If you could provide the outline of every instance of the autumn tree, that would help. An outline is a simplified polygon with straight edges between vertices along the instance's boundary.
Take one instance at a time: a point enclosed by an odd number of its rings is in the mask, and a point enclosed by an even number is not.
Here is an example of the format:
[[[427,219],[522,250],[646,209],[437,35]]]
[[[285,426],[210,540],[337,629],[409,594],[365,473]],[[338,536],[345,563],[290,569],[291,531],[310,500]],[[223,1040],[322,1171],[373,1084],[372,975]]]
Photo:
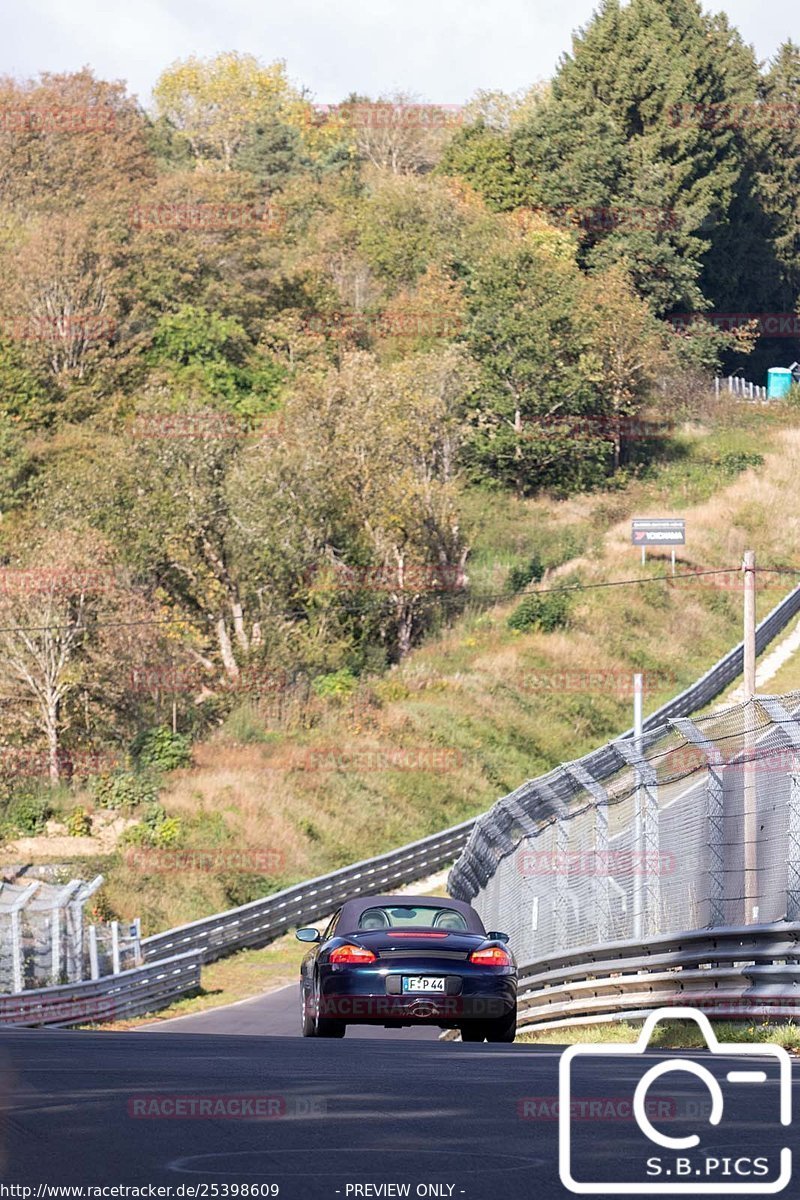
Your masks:
[[[157,111],[188,139],[198,165],[220,166],[224,170],[230,170],[237,151],[246,139],[248,128],[267,110],[279,113],[299,103],[300,96],[287,80],[284,63],[276,62],[264,67],[254,55],[225,51],[208,60],[193,56],[175,63],[162,73],[154,88]]]
[[[20,698],[31,729],[45,737],[50,783],[58,783],[62,773],[61,748],[66,726],[65,707],[68,696],[78,688],[91,624],[110,589],[113,577],[108,558],[101,553],[97,537],[87,542],[52,534],[35,538],[24,552],[0,568],[0,688]]]
[[[626,419],[633,418],[653,393],[662,374],[670,365],[667,349],[667,332],[635,290],[623,269],[617,266],[589,277],[581,288],[577,314],[588,336],[580,367],[584,376],[593,383],[602,402],[603,433],[611,436],[613,451],[613,467],[618,469],[626,436]]]

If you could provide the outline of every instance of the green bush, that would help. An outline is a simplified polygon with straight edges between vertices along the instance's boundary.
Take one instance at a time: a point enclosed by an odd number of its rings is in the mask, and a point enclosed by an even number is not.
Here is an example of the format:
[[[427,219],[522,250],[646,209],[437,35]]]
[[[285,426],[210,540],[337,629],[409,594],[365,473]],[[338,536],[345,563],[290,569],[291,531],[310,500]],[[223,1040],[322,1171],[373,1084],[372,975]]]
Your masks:
[[[132,750],[136,762],[144,767],[149,767],[161,771],[169,771],[188,765],[191,761],[191,739],[185,734],[174,732],[167,726],[157,726],[144,731],[135,739]]]
[[[528,595],[524,598],[508,619],[509,628],[519,631],[524,631],[537,628],[546,633],[568,625],[570,598],[566,592],[555,592]]]
[[[237,907],[262,898],[277,890],[276,882],[268,877],[254,873],[244,872],[245,873],[224,872],[217,877],[223,888],[226,901],[231,907]]]
[[[157,799],[157,788],[152,779],[143,774],[125,771],[104,774],[92,778],[90,786],[97,803],[100,807],[113,810],[122,809],[131,809],[143,804],[151,803]]]
[[[91,817],[83,807],[76,807],[67,817],[66,825],[69,836],[78,837],[87,836],[91,834],[92,830],[92,821]]]
[[[539,582],[543,576],[545,568],[538,552],[534,552],[526,564],[515,566],[510,569],[507,581],[507,590],[513,594],[518,592],[532,582]]]
[[[50,800],[43,794],[30,793],[18,796],[11,801],[7,810],[6,818],[8,825],[14,830],[24,835],[33,836],[41,832],[53,812]]]
[[[312,687],[316,695],[322,698],[335,697],[346,697],[352,694],[358,685],[358,680],[351,671],[345,668],[332,673],[318,676],[312,681]]]
[[[264,717],[253,703],[247,701],[232,709],[222,726],[223,735],[236,743],[244,745],[264,743],[268,743],[273,740],[275,735],[266,729]]]
[[[127,830],[120,840],[126,844],[163,848],[175,845],[180,839],[182,832],[181,822],[178,818],[170,817],[158,802],[149,804],[140,822]]]
[[[719,464],[722,470],[731,475],[736,475],[749,468],[764,465],[764,456],[756,452],[732,451],[722,454],[719,460]]]

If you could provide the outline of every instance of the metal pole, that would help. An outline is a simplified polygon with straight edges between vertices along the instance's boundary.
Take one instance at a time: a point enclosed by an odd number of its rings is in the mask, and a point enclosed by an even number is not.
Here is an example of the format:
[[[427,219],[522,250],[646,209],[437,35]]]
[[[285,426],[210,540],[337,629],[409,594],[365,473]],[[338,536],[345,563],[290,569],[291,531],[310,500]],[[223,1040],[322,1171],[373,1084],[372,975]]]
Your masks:
[[[676,571],[676,554],[674,546],[671,549],[671,573],[674,578]]]
[[[755,694],[756,687],[755,674],[755,636],[756,628],[755,595],[755,552],[747,550],[744,554],[743,564],[744,578],[744,685],[745,699],[749,701]]]
[[[112,954],[112,970],[114,974],[120,974],[120,956],[119,933],[119,923],[115,919],[111,924]]]
[[[641,561],[643,567],[646,563],[646,545],[642,545]]]
[[[744,579],[744,689],[746,705],[744,715],[744,758],[743,795],[744,909],[745,924],[756,923],[758,916],[757,826],[755,764],[753,760],[755,748],[754,707],[753,700],[756,688],[755,673],[755,635],[756,625],[755,602],[755,552],[748,550],[744,555],[743,563]]]
[[[638,784],[635,797],[634,852],[632,857],[633,869],[632,887],[633,897],[633,938],[641,938],[643,933],[643,917],[644,881],[643,866],[645,862],[644,845],[644,824],[642,808],[644,801],[640,776],[637,771]],[[633,678],[634,688],[634,739],[637,756],[641,757],[642,747],[643,719],[643,698],[642,687],[643,677],[641,673],[635,673]]]
[[[90,968],[90,979],[95,980],[100,977],[99,968],[98,948],[97,937],[97,926],[93,924],[89,926],[89,946]]]
[[[61,914],[60,909],[57,904],[52,908],[51,921],[51,977],[53,985],[59,984],[60,980],[61,946]]]
[[[787,808],[788,836],[787,889],[786,920],[795,923],[800,917],[800,772],[794,770],[791,774],[789,800]]]
[[[12,952],[13,992],[21,992],[24,987],[24,956],[22,944],[21,913],[28,901],[40,887],[40,881],[34,881],[16,898],[10,910]]]

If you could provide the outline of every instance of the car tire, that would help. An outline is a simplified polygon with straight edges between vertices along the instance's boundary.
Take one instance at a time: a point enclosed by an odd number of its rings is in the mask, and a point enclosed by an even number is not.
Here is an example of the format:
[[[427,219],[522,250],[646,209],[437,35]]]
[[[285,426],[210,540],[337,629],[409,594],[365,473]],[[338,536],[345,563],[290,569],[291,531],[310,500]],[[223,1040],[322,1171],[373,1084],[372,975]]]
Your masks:
[[[346,1028],[346,1023],[342,1021],[324,1018],[318,1018],[316,1024],[316,1032],[315,1036],[322,1038],[341,1038],[345,1036]]]
[[[471,1024],[460,1026],[461,1042],[483,1042],[486,1037],[486,1030],[483,1022],[472,1022]]]
[[[310,995],[307,996],[304,988],[301,984],[300,992],[301,1004],[301,1026],[302,1036],[308,1038],[317,1036],[317,1022],[313,1014]]]
[[[512,1010],[503,1017],[487,1021],[486,1040],[491,1043],[513,1043],[516,1035],[517,1015],[516,1003]]]

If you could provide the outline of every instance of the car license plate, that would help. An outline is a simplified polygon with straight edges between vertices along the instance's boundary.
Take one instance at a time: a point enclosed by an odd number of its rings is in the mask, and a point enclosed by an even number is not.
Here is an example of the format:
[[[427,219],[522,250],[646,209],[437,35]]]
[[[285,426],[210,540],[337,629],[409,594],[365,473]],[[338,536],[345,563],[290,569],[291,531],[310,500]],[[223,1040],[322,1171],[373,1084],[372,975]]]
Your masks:
[[[407,993],[412,992],[428,992],[445,993],[445,985],[446,981],[444,977],[415,977],[403,977],[403,992]]]

